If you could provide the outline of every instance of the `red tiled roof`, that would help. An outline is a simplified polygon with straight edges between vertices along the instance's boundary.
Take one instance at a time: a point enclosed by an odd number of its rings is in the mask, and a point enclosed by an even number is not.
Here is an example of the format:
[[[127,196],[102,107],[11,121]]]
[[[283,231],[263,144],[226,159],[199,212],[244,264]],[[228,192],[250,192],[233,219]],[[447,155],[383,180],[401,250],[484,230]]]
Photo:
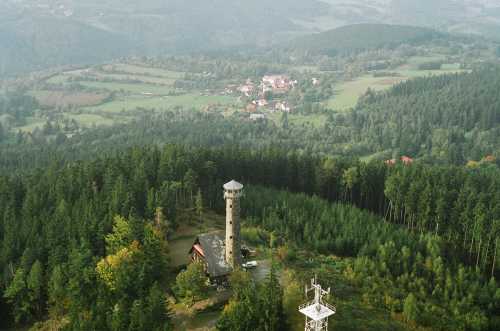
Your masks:
[[[406,165],[412,164],[414,160],[410,157],[406,156],[402,156],[400,159],[401,162]],[[383,162],[387,165],[395,165],[397,161],[395,160],[397,159],[390,159]]]
[[[205,255],[203,249],[199,244],[195,244],[194,246],[193,244],[193,247],[198,253],[204,257],[205,257]]]
[[[409,164],[413,162],[413,159],[409,157],[405,156],[402,156],[401,159],[402,162],[406,164]]]

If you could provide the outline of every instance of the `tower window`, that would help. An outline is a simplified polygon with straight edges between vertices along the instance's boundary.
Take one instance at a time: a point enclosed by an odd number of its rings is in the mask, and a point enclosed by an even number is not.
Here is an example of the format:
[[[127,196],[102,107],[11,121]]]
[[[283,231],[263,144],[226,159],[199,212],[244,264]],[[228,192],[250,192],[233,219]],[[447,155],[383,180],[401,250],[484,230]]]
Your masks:
[[[231,205],[230,203],[229,208],[232,208],[232,204]]]
[[[231,226],[233,222],[231,221],[229,223]]]
[[[230,251],[229,254],[232,254],[232,251]]]
[[[233,236],[230,236],[230,239],[233,239]]]

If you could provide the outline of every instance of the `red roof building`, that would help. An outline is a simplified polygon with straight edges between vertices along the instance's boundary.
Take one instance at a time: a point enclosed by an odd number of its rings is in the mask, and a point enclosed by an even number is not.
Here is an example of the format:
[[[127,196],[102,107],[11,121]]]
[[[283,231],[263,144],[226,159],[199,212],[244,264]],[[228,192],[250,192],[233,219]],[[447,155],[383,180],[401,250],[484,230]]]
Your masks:
[[[403,156],[402,155],[401,160],[405,165],[409,165],[413,163],[413,159],[407,156]]]
[[[400,159],[401,162],[405,165],[410,165],[412,164],[414,160],[410,157],[406,156],[402,156]],[[386,160],[384,163],[389,166],[392,166],[396,164],[396,159],[389,159],[391,160]]]

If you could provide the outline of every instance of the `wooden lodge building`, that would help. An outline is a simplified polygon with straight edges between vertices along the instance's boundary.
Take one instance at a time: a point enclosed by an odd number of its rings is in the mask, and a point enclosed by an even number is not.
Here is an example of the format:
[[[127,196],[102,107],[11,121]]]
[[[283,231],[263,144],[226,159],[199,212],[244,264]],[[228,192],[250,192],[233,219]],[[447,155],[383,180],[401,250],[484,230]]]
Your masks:
[[[223,235],[217,232],[212,233],[200,234],[196,239],[189,253],[190,253],[192,262],[202,263],[207,274],[212,281],[218,283],[222,281],[231,273],[232,269],[225,259],[225,247]]]

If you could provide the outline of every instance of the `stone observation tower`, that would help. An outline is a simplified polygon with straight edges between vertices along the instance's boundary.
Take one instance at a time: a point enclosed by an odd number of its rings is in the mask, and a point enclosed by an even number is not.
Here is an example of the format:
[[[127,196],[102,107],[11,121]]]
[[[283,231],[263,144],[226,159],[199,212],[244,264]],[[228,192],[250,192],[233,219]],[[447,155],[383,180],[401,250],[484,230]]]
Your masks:
[[[243,185],[233,180],[223,185],[224,191],[224,198],[226,201],[226,223],[225,246],[225,257],[226,263],[232,267],[232,268],[241,267],[242,259],[241,255],[240,232],[240,199],[243,194]]]

